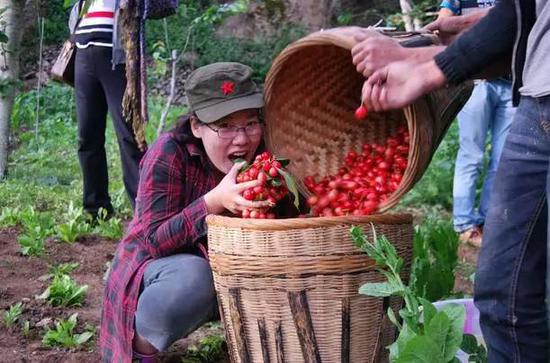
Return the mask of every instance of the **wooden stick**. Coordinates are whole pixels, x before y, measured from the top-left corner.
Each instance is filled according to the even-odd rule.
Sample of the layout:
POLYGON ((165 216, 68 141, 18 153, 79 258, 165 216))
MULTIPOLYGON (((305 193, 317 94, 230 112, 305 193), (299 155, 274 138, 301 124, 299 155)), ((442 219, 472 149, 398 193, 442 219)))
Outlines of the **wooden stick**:
POLYGON ((276 347, 277 359, 277 363, 285 363, 284 355, 283 338, 281 322, 279 320, 276 325, 275 337, 276 347))
POLYGON ((264 363, 270 363, 269 347, 268 342, 267 331, 266 326, 265 319, 261 318, 262 319, 258 319, 258 325, 260 340, 260 342, 262 350, 263 359, 264 363))
POLYGON ((321 361, 320 356, 314 332, 310 313, 307 298, 305 291, 298 292, 289 292, 288 295, 289 302, 301 347, 305 362, 308 363, 320 363, 321 361))
POLYGON ((349 298, 344 298, 342 301, 342 325, 341 330, 342 328, 341 337, 341 363, 350 363, 350 333, 351 329, 350 322, 350 302, 349 298))
MULTIPOLYGON (((236 351, 231 347, 233 346, 232 339, 229 329, 225 328, 224 333, 228 347, 228 351, 230 358, 231 361, 237 361, 236 357, 234 353, 236 351)), ((227 327, 227 323, 224 310, 223 307, 221 294, 218 292, 216 293, 217 297, 218 305, 220 317, 221 322, 224 327, 227 327)))
POLYGON ((229 312, 235 336, 235 343, 237 352, 239 356, 240 362, 245 363, 250 363, 250 357, 248 349, 245 329, 243 324, 242 313, 242 309, 240 299, 240 289, 236 288, 229 288, 229 312))

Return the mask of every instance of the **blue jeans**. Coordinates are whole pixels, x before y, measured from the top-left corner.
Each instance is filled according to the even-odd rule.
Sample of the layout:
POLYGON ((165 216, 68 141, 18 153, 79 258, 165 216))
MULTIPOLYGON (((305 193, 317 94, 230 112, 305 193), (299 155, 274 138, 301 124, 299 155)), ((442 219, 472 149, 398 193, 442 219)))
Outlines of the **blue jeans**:
POLYGON ((489 350, 489 362, 495 363, 512 362, 516 363, 548 362, 549 356, 548 310, 545 304, 547 272, 546 264, 549 247, 548 240, 548 228, 547 197, 550 187, 549 167, 550 159, 550 96, 538 98, 522 97, 519 107, 505 143, 494 183, 489 209, 484 230, 484 238, 478 262, 475 284, 475 302, 480 312, 481 327, 489 350))
POLYGON ((458 116, 459 132, 459 149, 456 161, 453 188, 453 219, 455 230, 461 232, 476 226, 483 225, 487 212, 491 190, 504 142, 512 121, 515 109, 512 105, 512 93, 511 82, 505 80, 483 81, 476 81, 476 85, 470 98, 458 116), (484 158, 487 136, 491 134, 491 154, 488 168, 483 185, 479 207, 476 211, 476 186, 484 165, 484 158))

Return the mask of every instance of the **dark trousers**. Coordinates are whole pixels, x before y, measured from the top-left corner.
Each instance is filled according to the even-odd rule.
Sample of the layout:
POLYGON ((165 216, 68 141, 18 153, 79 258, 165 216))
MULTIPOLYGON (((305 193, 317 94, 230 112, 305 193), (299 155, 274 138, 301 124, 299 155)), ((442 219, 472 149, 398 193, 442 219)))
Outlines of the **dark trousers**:
POLYGON ((548 313, 546 295, 548 276, 547 272, 548 236, 548 216, 547 197, 550 187, 549 165, 550 159, 550 96, 538 98, 522 97, 503 149, 491 195, 489 210, 484 229, 484 238, 475 278, 475 302, 481 313, 481 326, 489 353, 489 362, 494 363, 512 362, 516 363, 549 362, 549 350, 548 313))
POLYGON ((76 107, 78 123, 78 155, 83 177, 83 209, 95 215, 101 206, 112 213, 113 209, 108 191, 108 172, 105 145, 105 137, 107 112, 109 109, 118 141, 122 165, 124 186, 134 209, 139 177, 138 167, 143 154, 137 147, 131 125, 125 121, 122 115, 122 100, 126 85, 125 69, 124 65, 117 65, 113 71, 111 62, 112 52, 111 48, 105 47, 91 46, 85 49, 77 49, 75 64, 75 79, 76 107))

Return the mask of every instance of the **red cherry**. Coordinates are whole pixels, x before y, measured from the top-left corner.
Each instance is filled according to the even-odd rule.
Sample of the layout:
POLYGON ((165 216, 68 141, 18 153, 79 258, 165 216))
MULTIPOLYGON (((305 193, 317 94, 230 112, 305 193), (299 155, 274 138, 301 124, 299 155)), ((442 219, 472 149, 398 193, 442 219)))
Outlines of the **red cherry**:
POLYGON ((271 177, 275 177, 279 175, 278 171, 275 167, 271 167, 268 172, 271 177))
POLYGON ((252 179, 256 179, 258 175, 259 171, 256 167, 252 167, 248 170, 248 174, 252 179))
POLYGON ((249 200, 253 200, 255 196, 255 193, 250 189, 246 189, 243 193, 243 195, 244 199, 249 200))
POLYGON ((368 111, 366 107, 363 104, 357 108, 355 112, 355 116, 357 120, 362 120, 366 118, 368 113, 368 111))
POLYGON ((316 205, 319 200, 320 199, 316 196, 311 196, 310 198, 309 196, 307 203, 308 201, 308 205, 312 206, 316 205))
POLYGON ((257 177, 257 180, 261 182, 262 184, 266 183, 268 178, 266 173, 262 171, 261 173, 260 171, 257 177))

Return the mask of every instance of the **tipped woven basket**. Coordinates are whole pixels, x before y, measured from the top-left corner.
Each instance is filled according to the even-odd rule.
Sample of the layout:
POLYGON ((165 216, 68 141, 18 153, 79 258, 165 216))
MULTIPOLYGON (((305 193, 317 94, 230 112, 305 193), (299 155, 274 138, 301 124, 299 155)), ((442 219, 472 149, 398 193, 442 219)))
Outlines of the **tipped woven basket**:
MULTIPOLYGON (((373 37, 380 34, 351 27, 332 29, 314 33, 288 46, 275 60, 266 78, 265 93, 266 138, 268 147, 274 154, 291 159, 289 170, 297 177, 301 192, 309 196, 309 192, 303 183, 304 177, 310 175, 320 178, 337 173, 347 152, 353 149, 359 152, 363 143, 381 142, 401 125, 407 125, 410 135, 410 148, 408 165, 399 188, 379 208, 379 212, 385 212, 397 203, 402 196, 421 178, 449 126, 471 93, 471 84, 449 87, 431 93, 402 110, 383 113, 369 113, 367 120, 359 121, 354 118, 354 110, 360 105, 361 89, 365 79, 353 66, 350 49, 355 45, 354 34, 361 32, 373 37)), ((395 32, 387 34, 397 39, 405 46, 419 46, 437 43, 437 37, 429 35, 413 35, 395 32)))
POLYGON ((207 216, 209 253, 222 319, 224 324, 232 362, 272 362, 285 363, 316 362, 378 362, 387 360, 387 347, 395 338, 395 329, 386 316, 387 307, 392 307, 396 314, 402 304, 399 298, 375 298, 357 294, 359 287, 366 282, 380 282, 384 279, 375 270, 375 262, 354 246, 350 236, 350 225, 363 226, 367 236, 372 241, 371 222, 378 234, 384 234, 393 244, 404 261, 403 279, 408 279, 411 262, 413 229, 411 215, 378 215, 363 217, 344 217, 268 220, 257 220, 211 216, 207 216))

